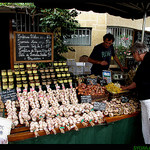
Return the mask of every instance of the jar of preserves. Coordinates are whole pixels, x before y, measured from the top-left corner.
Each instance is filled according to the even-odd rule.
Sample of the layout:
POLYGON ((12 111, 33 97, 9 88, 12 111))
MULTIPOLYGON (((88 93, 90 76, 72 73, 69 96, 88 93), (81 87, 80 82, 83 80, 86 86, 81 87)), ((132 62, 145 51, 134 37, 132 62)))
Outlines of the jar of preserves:
POLYGON ((21 75, 16 75, 16 81, 21 81, 21 75))
POLYGON ((71 81, 72 83, 72 78, 71 77, 69 78, 68 79, 69 84, 71 81))
POLYGON ((49 73, 49 68, 45 68, 45 73, 49 73))
POLYGON ((15 69, 15 71, 14 69, 15 75, 19 75, 20 73, 19 69, 15 69))
POLYGON ((67 72, 66 75, 68 77, 72 76, 71 75, 70 72, 67 72))
POLYGON ((27 81, 23 81, 22 86, 23 84, 24 89, 26 87, 28 87, 28 82, 27 81))
POLYGON ((2 76, 2 81, 3 83, 7 83, 8 79, 7 81, 7 76, 2 76))
POLYGON ((26 81, 27 80, 27 76, 26 75, 22 75, 21 77, 22 81, 26 81))
POLYGON ((32 74, 33 73, 32 68, 28 68, 27 72, 28 74, 32 74))
POLYGON ((63 78, 59 78, 61 79, 58 79, 58 81, 60 84, 63 83, 63 78))
POLYGON ((35 67, 33 70, 33 74, 37 74, 37 69, 35 67))
POLYGON ((54 71, 54 67, 50 67, 49 70, 52 74, 54 71))
POLYGON ((64 61, 62 62, 63 66, 66 66, 68 64, 66 63, 68 62, 64 61))
POLYGON ((66 72, 62 72, 62 76, 63 78, 66 77, 66 72))
POLYGON ((33 80, 33 74, 29 74, 29 79, 30 81, 33 80))
POLYGON ((46 78, 45 73, 42 73, 41 75, 41 79, 45 79, 46 78))
POLYGON ((8 80, 9 82, 13 82, 14 81, 14 77, 12 76, 8 76, 8 80))
POLYGON ((55 72, 59 72, 60 71, 59 67, 55 67, 55 72))
POLYGON ((20 81, 16 83, 16 86, 19 88, 23 87, 22 86, 22 82, 20 81))
POLYGON ((6 76, 7 75, 7 71, 5 70, 1 70, 1 74, 2 76, 6 76))
POLYGON ((35 86, 35 81, 33 80, 32 79, 29 83, 30 86, 33 87, 35 86))
POLYGON ((3 83, 3 87, 2 85, 3 90, 6 90, 8 88, 8 84, 7 83, 3 83))
POLYGON ((61 66, 60 69, 61 73, 62 72, 64 71, 64 67, 61 66))
POLYGON ((46 85, 46 83, 47 83, 45 79, 43 80, 42 81, 42 85, 46 85))
POLYGON ((56 61, 54 61, 53 65, 54 67, 58 66, 58 62, 56 61))
POLYGON ((46 73, 46 77, 48 80, 51 76, 50 73, 46 73))
POLYGON ((53 84, 57 84, 57 79, 55 77, 53 80, 53 84))
POLYGON ((37 80, 39 79, 39 75, 38 74, 34 74, 34 79, 37 80))
POLYGON ((58 78, 62 77, 61 72, 57 72, 57 78, 58 78))
POLYGON ((63 65, 62 61, 59 61, 58 64, 58 66, 62 66, 63 65))
POLYGON ((12 76, 13 75, 13 71, 11 69, 7 70, 7 72, 8 76, 12 76))
POLYGON ((13 82, 9 82, 8 87, 10 88, 8 89, 13 89, 14 87, 14 83, 13 82))
POLYGON ((51 74, 51 78, 55 78, 56 77, 55 73, 51 73, 50 76, 51 74))
POLYGON ((23 69, 24 68, 24 64, 22 63, 20 63, 19 66, 20 69, 23 69))
POLYGON ((68 83, 68 82, 67 78, 63 78, 63 83, 68 83))
POLYGON ((35 86, 40 86, 40 81, 39 80, 35 80, 35 86))
POLYGON ((20 74, 23 75, 25 74, 25 69, 20 69, 20 74))
POLYGON ((40 68, 39 72, 40 70, 40 73, 44 73, 44 68, 40 68))
POLYGON ((14 69, 18 69, 19 68, 19 64, 15 63, 14 65, 14 69))
POLYGON ((47 85, 48 85, 52 84, 52 80, 51 79, 47 79, 47 85))
POLYGON ((64 66, 64 71, 67 71, 65 72, 69 71, 69 67, 68 66, 64 66))
POLYGON ((27 69, 31 68, 31 63, 27 63, 26 66, 27 69))
POLYGON ((32 68, 36 68, 37 67, 36 63, 33 63, 31 64, 32 68))

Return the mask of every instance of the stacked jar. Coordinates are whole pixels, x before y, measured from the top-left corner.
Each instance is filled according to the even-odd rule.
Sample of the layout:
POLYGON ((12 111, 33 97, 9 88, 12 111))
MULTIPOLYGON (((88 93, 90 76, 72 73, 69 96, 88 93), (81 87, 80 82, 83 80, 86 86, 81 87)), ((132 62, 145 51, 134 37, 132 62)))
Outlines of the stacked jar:
POLYGON ((27 77, 27 76, 24 64, 22 63, 16 64, 18 63, 14 64, 14 70, 16 82, 16 87, 22 88, 23 87, 27 87, 28 86, 27 77))
POLYGON ((63 83, 67 83, 72 82, 72 80, 71 75, 69 71, 69 67, 68 67, 66 62, 64 61, 56 61, 53 63, 55 70, 58 83, 61 83, 59 84, 63 83))
POLYGON ((40 78, 38 73, 38 69, 36 68, 38 68, 36 63, 27 63, 26 65, 26 69, 28 76, 29 86, 32 86, 30 87, 35 86, 39 86, 40 84, 40 78))
POLYGON ((2 88, 3 90, 7 90, 9 87, 9 89, 13 89, 14 87, 14 81, 13 72, 10 68, 9 70, 1 70, 2 82, 2 88))

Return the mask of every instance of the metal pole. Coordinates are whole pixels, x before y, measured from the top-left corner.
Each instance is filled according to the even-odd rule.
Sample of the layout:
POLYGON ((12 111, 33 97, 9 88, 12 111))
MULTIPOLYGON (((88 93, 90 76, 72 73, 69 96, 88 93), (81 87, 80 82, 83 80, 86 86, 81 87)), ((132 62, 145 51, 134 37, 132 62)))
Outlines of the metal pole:
POLYGON ((145 30, 146 18, 147 15, 145 11, 144 17, 143 15, 143 20, 142 33, 142 37, 141 42, 144 42, 144 34, 145 30))

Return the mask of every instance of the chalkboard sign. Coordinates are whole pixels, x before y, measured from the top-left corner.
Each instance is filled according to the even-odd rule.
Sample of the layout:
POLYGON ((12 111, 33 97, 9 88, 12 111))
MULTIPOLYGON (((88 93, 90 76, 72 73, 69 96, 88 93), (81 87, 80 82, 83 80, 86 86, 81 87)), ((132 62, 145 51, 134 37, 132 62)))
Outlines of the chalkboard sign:
POLYGON ((94 108, 93 106, 94 110, 99 110, 104 111, 106 108, 106 103, 100 102, 94 102, 94 108))
POLYGON ((91 103, 92 100, 91 95, 87 95, 85 96, 81 96, 81 103, 91 103))
MULTIPOLYGON (((142 38, 142 31, 138 30, 135 30, 134 33, 134 43, 137 42, 141 42, 142 38)), ((150 32, 146 31, 145 30, 144 37, 144 44, 146 44, 150 50, 150 32)))
POLYGON ((52 62, 53 60, 53 52, 54 42, 53 33, 35 32, 19 32, 15 31, 14 34, 14 63, 21 63, 38 62, 52 62))
POLYGON ((15 89, 10 89, 12 90, 8 90, 0 92, 1 98, 3 103, 4 103, 8 100, 12 100, 11 101, 17 100, 17 95, 15 91, 15 89))

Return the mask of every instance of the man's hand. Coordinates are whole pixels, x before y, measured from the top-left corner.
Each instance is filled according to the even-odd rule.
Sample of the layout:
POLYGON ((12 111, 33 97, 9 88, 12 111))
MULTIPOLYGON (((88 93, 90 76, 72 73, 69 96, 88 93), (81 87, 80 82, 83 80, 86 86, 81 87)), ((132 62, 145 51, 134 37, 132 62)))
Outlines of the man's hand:
POLYGON ((100 65, 104 66, 108 65, 108 62, 106 61, 102 61, 98 64, 102 64, 100 65))

